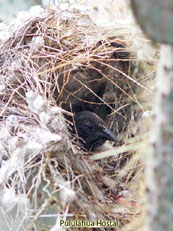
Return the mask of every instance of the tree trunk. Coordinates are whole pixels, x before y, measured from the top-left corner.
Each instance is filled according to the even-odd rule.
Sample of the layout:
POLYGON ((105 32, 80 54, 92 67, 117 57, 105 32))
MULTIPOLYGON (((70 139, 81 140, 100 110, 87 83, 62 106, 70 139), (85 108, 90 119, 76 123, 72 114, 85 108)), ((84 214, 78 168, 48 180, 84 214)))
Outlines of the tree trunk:
POLYGON ((146 167, 146 172, 148 187, 149 204, 148 209, 149 213, 148 216, 148 220, 149 230, 156 231, 162 231, 164 230, 169 231, 173 231, 173 46, 169 45, 162 45, 161 48, 160 60, 158 68, 157 79, 157 87, 156 92, 155 103, 153 107, 153 120, 151 128, 151 141, 153 149, 148 157, 148 161, 146 167))

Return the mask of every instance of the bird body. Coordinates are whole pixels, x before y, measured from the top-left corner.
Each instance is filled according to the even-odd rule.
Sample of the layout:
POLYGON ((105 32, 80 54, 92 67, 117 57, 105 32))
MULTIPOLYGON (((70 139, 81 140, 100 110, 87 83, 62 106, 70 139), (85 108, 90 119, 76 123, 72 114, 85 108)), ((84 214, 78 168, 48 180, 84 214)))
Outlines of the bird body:
POLYGON ((116 136, 107 128, 103 120, 96 114, 92 112, 88 111, 83 111, 81 112, 75 113, 74 118, 74 120, 73 133, 77 134, 78 139, 83 146, 85 150, 87 150, 92 151, 106 142, 106 140, 111 140, 117 142, 118 142, 118 140, 116 136))

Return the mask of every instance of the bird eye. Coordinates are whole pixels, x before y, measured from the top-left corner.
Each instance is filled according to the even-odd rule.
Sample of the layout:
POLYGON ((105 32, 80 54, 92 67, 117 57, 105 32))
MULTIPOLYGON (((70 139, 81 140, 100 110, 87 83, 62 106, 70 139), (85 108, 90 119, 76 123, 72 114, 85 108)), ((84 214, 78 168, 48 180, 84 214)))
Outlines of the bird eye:
POLYGON ((88 124, 87 127, 87 129, 90 131, 94 129, 92 128, 94 128, 92 124, 88 124))

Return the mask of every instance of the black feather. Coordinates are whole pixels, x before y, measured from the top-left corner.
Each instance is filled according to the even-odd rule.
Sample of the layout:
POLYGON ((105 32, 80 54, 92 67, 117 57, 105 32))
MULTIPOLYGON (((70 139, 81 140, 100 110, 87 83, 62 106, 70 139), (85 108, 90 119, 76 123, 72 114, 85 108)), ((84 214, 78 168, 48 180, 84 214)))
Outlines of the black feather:
POLYGON ((104 122, 99 116, 92 112, 88 111, 83 111, 81 112, 75 113, 74 118, 74 124, 72 128, 72 133, 77 135, 79 142, 83 144, 84 149, 92 151, 94 150, 98 147, 105 143, 106 140, 111 140, 117 142, 118 142, 118 140, 114 134, 107 128, 104 122))

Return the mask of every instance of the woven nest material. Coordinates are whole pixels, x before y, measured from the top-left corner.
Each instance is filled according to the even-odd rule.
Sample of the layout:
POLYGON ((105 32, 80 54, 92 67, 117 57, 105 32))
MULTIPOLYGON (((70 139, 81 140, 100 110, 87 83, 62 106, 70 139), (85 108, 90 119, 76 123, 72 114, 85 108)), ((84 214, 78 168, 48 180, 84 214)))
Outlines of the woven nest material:
MULTIPOLYGON (((136 96, 141 90, 149 92, 145 86, 144 75, 147 79, 151 79, 142 67, 140 74, 135 72, 139 67, 131 41, 122 35, 114 37, 107 37, 108 30, 99 28, 93 24, 89 26, 81 23, 82 15, 78 12, 64 12, 53 10, 46 10, 39 8, 40 14, 27 16, 19 26, 11 28, 8 39, 1 43, 0 54, 1 69, 0 74, 1 87, 0 100, 1 114, 0 145, 1 151, 0 155, 1 163, 0 175, 2 214, 6 218, 2 227, 6 227, 6 219, 10 216, 14 227, 18 230, 61 230, 59 226, 60 219, 97 220, 119 220, 119 228, 142 214, 140 206, 133 208, 132 204, 124 203, 120 205, 117 198, 123 198, 127 196, 130 201, 136 201, 139 197, 142 185, 138 184, 142 177, 142 167, 138 159, 129 159, 136 150, 131 151, 127 150, 118 155, 96 161, 88 161, 88 156, 77 146, 73 144, 63 114, 87 110, 95 112, 106 121, 108 127, 120 136, 124 144, 124 137, 131 137, 137 134, 129 130, 129 125, 144 109, 136 96), (132 182, 134 186, 131 192, 129 188, 132 182)), ((70 230, 80 230, 80 228, 70 228, 70 230)), ((111 149, 112 154, 115 149, 111 149)))

